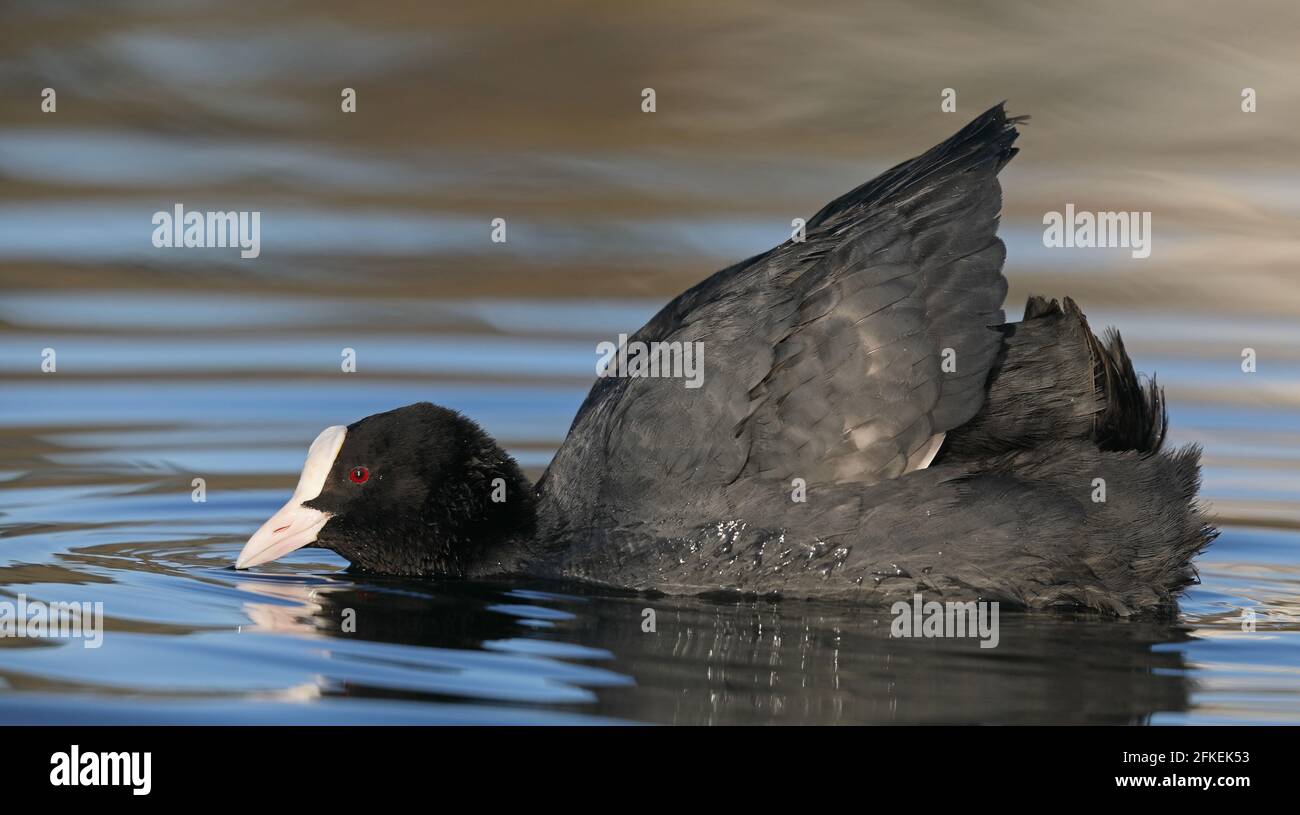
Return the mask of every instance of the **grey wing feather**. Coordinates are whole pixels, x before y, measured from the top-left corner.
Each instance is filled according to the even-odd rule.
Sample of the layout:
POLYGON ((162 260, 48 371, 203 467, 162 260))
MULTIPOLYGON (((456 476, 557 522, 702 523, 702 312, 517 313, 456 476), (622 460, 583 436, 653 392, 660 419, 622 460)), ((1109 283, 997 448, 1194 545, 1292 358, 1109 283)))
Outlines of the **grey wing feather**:
POLYGON ((938 435, 973 418, 983 403, 986 381, 1001 344, 1004 246, 995 235, 1002 198, 996 172, 1014 155, 1015 124, 998 105, 945 142, 833 201, 810 220, 806 242, 791 242, 716 274, 671 302, 632 339, 704 343, 704 386, 694 390, 670 379, 604 379, 596 385, 574 423, 603 422, 604 449, 557 453, 559 466, 596 468, 620 474, 620 484, 605 483, 604 497, 627 501, 650 482, 663 498, 665 478, 675 479, 682 497, 697 497, 744 477, 804 478, 808 481, 873 483, 901 475, 938 435))

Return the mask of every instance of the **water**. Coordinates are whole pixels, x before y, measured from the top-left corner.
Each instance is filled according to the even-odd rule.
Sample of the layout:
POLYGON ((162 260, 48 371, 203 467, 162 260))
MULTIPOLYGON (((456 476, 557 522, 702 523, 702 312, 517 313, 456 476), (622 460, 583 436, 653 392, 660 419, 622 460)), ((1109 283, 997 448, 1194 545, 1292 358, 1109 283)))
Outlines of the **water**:
POLYGON ((724 5, 697 16, 671 11, 394 8, 374 13, 296 2, 251 5, 228 17, 225 4, 9 5, 0 91, 0 600, 103 602, 107 625, 101 649, 66 640, 0 639, 0 722, 1135 722, 1300 722, 1300 299, 1294 161, 1300 102, 1286 3, 1214 11, 955 6, 921 12, 905 4, 791 15, 784 6, 724 5), (999 647, 981 650, 973 641, 890 639, 887 612, 809 602, 746 603, 626 596, 561 583, 469 584, 356 579, 332 553, 307 549, 251 573, 229 568, 244 540, 289 494, 308 443, 322 427, 426 398, 467 412, 505 443, 534 478, 544 469, 591 381, 597 342, 636 328, 668 298, 719 266, 783 240, 790 222, 891 163, 920 151, 999 98, 1036 117, 1004 177, 1012 316, 1029 292, 1076 296, 1095 325, 1118 324, 1140 369, 1158 371, 1171 403, 1172 441, 1205 445, 1205 493, 1224 534, 1198 561, 1201 579, 1168 622, 1002 615, 999 647), (242 262, 233 252, 153 250, 150 216, 179 202, 193 209, 262 209, 263 256, 242 262), (1041 214, 1069 202, 1095 209, 1152 209, 1153 256, 1043 249, 1041 214), (938 90, 959 82, 959 116, 938 113, 938 90), (1259 89, 1260 113, 1236 113, 1241 86, 1259 89), (509 243, 486 242, 491 218, 509 219, 509 243), (39 113, 39 88, 57 87, 58 113, 39 113), (358 113, 338 112, 342 86, 358 88, 358 113), (657 88, 659 112, 641 114, 639 92, 657 88), (340 372, 342 348, 356 349, 358 372, 340 372), (42 349, 57 351, 57 373, 41 372, 42 349), (1256 349, 1258 372, 1240 370, 1245 347, 1256 349), (192 501, 193 478, 205 479, 206 502, 192 501))

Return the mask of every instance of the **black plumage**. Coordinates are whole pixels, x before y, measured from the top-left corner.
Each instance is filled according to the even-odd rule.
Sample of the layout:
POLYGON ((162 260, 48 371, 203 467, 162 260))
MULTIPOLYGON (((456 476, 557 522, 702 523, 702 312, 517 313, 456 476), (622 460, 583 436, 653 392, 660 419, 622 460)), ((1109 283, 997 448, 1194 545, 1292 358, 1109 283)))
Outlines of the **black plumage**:
POLYGON ((1159 388, 1139 381, 1117 333, 1097 339, 1076 304, 1032 298, 1021 323, 1005 324, 1004 244, 995 236, 1002 199, 997 173, 1015 154, 1016 125, 999 104, 936 147, 834 200, 808 221, 807 236, 720 271, 668 303, 630 341, 703 342, 704 386, 693 389, 672 378, 603 377, 594 385, 545 476, 531 489, 508 457, 467 418, 422 404, 365 419, 349 428, 344 453, 381 460, 389 453, 359 447, 379 437, 407 463, 386 473, 391 494, 379 521, 372 505, 352 504, 325 525, 318 540, 362 568, 393 573, 465 576, 529 574, 675 593, 736 592, 885 603, 921 592, 927 599, 996 600, 1025 608, 1087 608, 1126 614, 1165 607, 1195 576, 1191 560, 1214 536, 1197 505, 1198 450, 1162 451, 1166 416, 1159 388), (510 482, 505 504, 483 503, 488 484, 499 478, 510 482))

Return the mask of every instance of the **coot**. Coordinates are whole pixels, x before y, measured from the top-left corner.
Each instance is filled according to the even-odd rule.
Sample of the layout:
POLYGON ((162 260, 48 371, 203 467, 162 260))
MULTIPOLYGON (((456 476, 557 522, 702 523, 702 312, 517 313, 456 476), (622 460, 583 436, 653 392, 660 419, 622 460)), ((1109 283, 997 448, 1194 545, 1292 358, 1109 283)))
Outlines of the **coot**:
POLYGON ((806 223, 806 236, 720 271, 677 297, 626 342, 703 344, 703 381, 632 375, 598 378, 543 478, 531 486, 510 456, 469 418, 429 402, 411 405, 324 430, 312 444, 295 494, 247 543, 235 566, 246 569, 310 544, 334 550, 359 570, 396 575, 439 577, 535 576, 668 593, 729 592, 887 604, 899 599, 992 600, 1026 609, 1090 609, 1125 615, 1167 607, 1195 577, 1192 559, 1215 535, 1198 505, 1199 449, 1162 450, 1167 422, 1161 389, 1138 378, 1117 332, 1096 337, 1075 302, 1030 298, 1020 323, 1005 323, 1004 243, 996 237, 1001 199, 998 171, 1015 155, 1016 123, 999 104, 946 141, 832 201, 806 223))

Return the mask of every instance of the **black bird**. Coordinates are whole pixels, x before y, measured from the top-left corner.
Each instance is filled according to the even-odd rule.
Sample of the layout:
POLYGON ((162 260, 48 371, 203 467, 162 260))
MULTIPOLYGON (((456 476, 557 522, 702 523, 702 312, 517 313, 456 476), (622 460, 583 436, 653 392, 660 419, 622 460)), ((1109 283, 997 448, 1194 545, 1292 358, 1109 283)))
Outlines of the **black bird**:
POLYGON ((313 444, 292 499, 250 538, 235 567, 257 566, 308 544, 333 549, 362 571, 435 578, 526 575, 669 593, 737 592, 887 604, 899 599, 990 600, 1028 609, 1093 609, 1124 615, 1170 607, 1178 592, 1197 578, 1191 561, 1216 535, 1198 506, 1199 448, 1161 452, 1167 424, 1161 389, 1138 379, 1117 332, 1096 337, 1075 302, 1030 298, 1022 322, 1005 323, 1004 244, 996 236, 1002 197, 997 172, 1015 155, 1016 123, 999 104, 946 141, 832 201, 807 223, 806 236, 720 271, 672 300, 627 342, 703 343, 703 386, 685 388, 681 379, 610 375, 596 381, 545 475, 532 487, 509 456, 471 420, 449 409, 422 402, 323 431, 313 444))

